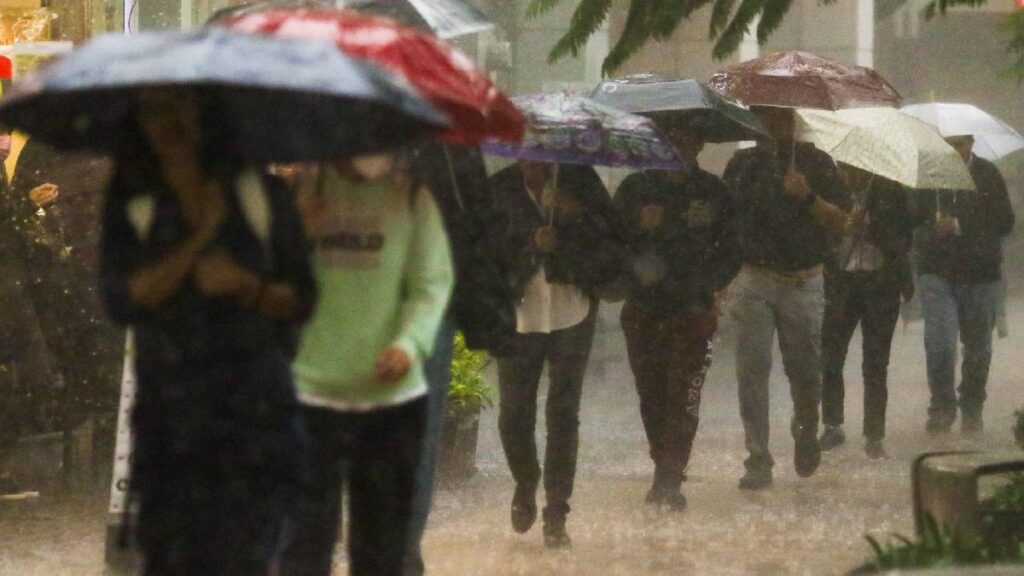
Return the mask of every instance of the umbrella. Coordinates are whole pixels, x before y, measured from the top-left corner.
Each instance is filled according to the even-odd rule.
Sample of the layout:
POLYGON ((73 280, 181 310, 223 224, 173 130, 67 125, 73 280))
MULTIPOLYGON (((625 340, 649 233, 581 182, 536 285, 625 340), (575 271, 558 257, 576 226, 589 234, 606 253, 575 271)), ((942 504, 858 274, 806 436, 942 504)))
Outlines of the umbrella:
POLYGON ((809 108, 833 110, 862 107, 898 106, 902 98, 897 91, 876 72, 869 68, 841 63, 804 52, 795 51, 774 54, 740 63, 714 74, 707 85, 714 90, 737 99, 749 106, 771 106, 791 108, 809 108))
POLYGON ((767 134, 759 119, 751 113, 747 107, 735 100, 710 90, 694 79, 665 80, 649 74, 629 76, 621 79, 603 81, 591 92, 590 97, 595 101, 630 113, 641 114, 657 119, 663 117, 671 118, 679 115, 694 116, 705 140, 709 142, 731 142, 764 138, 767 134))
POLYGON ((796 111, 796 139, 812 143, 838 161, 857 167, 915 189, 937 189, 974 190, 975 186, 966 165, 955 149, 944 141, 940 134, 930 125, 892 108, 860 108, 835 111, 805 109, 796 111))
POLYGON ((492 155, 547 162, 679 170, 682 166, 673 147, 661 137, 650 119, 618 110, 577 95, 563 92, 529 95, 512 99, 526 115, 529 123, 526 135, 521 143, 513 144, 491 141, 485 142, 482 147, 485 152, 492 155))
POLYGON ((994 161, 1024 148, 1024 137, 1011 127, 997 118, 970 104, 940 103, 927 103, 907 106, 901 109, 906 113, 918 118, 938 128, 943 137, 970 135, 975 139, 973 151, 977 156, 994 161))
POLYGON ((359 11, 390 18, 419 29, 431 31, 443 40, 480 32, 493 28, 495 24, 475 8, 458 0, 263 0, 224 9, 213 14, 209 20, 212 24, 228 19, 265 10, 287 8, 351 8, 359 11))
POLYGON ((512 103, 468 57, 436 38, 390 20, 349 10, 305 9, 277 9, 253 12, 221 21, 223 25, 239 31, 269 34, 276 36, 327 40, 336 44, 346 55, 371 61, 403 77, 436 107, 451 118, 451 128, 444 135, 446 140, 465 145, 477 145, 486 137, 515 141, 522 138, 526 120, 512 103))
POLYGON ((132 117, 138 88, 197 87, 215 103, 215 112, 205 116, 204 131, 228 130, 233 153, 252 163, 297 161, 347 156, 390 148, 448 126, 445 119, 409 88, 383 71, 347 58, 330 44, 266 38, 209 28, 197 33, 164 32, 99 38, 26 79, 0 105, 0 123, 28 132, 63 148, 111 149, 117 146, 132 117))

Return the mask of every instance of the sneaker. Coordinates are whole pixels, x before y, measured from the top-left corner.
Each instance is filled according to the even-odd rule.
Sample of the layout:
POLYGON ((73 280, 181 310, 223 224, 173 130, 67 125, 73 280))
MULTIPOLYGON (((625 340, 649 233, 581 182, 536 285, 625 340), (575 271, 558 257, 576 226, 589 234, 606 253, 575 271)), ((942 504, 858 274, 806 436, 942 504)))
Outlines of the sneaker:
POLYGON ((809 438, 796 440, 795 444, 794 461, 795 470, 800 478, 806 478, 812 476, 818 468, 821 462, 822 449, 817 438, 813 436, 809 438))
POLYGON ((821 451, 826 452, 830 451, 844 444, 846 440, 845 434, 841 426, 826 426, 824 431, 819 441, 821 451))
POLYGON ((662 492, 659 485, 655 484, 651 486, 645 497, 645 503, 649 505, 656 505, 660 504, 663 498, 662 492))
POLYGON ((514 531, 521 534, 527 532, 534 524, 537 517, 536 488, 526 488, 517 484, 513 498, 511 508, 511 523, 514 531))
POLYGON ((571 547, 572 542, 566 531, 564 519, 560 521, 548 522, 544 523, 544 541, 545 547, 553 549, 563 549, 571 547))
POLYGON ((39 498, 39 493, 35 491, 30 491, 24 490, 10 477, 0 478, 0 502, 11 502, 31 500, 39 498))
POLYGON ((951 415, 941 414, 934 414, 929 416, 926 426, 926 432, 931 435, 935 435, 949 433, 956 418, 955 414, 951 415))
POLYGON ((773 474, 770 468, 753 468, 747 470, 746 474, 739 480, 739 489, 744 490, 756 491, 770 488, 773 483, 773 474))
POLYGON ((961 423, 961 432, 966 435, 974 435, 981 434, 984 428, 981 410, 965 410, 962 412, 961 423))
POLYGON ((888 457, 883 445, 882 439, 868 439, 865 445, 865 451, 868 458, 872 460, 887 459, 888 457))

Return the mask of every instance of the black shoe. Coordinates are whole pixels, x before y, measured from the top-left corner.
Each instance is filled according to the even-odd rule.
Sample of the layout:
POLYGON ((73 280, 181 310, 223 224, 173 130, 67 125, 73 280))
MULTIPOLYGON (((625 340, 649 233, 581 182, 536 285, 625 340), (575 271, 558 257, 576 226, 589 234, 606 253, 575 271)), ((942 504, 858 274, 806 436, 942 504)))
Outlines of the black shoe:
POLYGON ((544 526, 544 541, 545 547, 553 549, 563 549, 571 547, 572 542, 566 531, 564 519, 563 521, 546 522, 544 526))
POLYGON ((795 441, 794 464, 798 477, 805 478, 812 476, 818 468, 821 462, 822 449, 816 437, 812 436, 805 439, 799 439, 795 441))
POLYGON ((926 432, 931 435, 945 434, 949 433, 956 418, 955 412, 952 414, 932 414, 930 415, 926 424, 926 432))
POLYGON ((511 523, 514 531, 521 534, 527 532, 534 524, 537 517, 536 488, 527 488, 517 485, 512 501, 511 512, 511 523))
POLYGON ((883 445, 882 439, 867 439, 865 446, 865 451, 868 458, 872 460, 887 459, 888 457, 883 445))
POLYGON ((657 505, 661 503, 663 498, 663 495, 659 485, 658 487, 656 482, 648 491, 645 497, 645 503, 649 505, 657 505))
POLYGON ((669 511, 676 512, 683 512, 687 506, 687 498, 678 490, 677 490, 663 494, 661 502, 669 511))
POLYGON ((984 428, 982 414, 980 410, 963 410, 961 418, 961 432, 966 435, 974 435, 981 434, 984 428))
POLYGON ((846 436, 841 426, 826 426, 825 430, 821 436, 819 442, 821 451, 826 452, 830 451, 842 445, 846 442, 846 436))
POLYGON ((755 468, 748 469, 746 473, 739 481, 739 489, 755 491, 767 489, 771 487, 773 483, 773 474, 770 468, 755 468))
POLYGON ((14 502, 30 500, 39 498, 39 492, 24 490, 10 477, 4 477, 0 479, 0 502, 14 502))

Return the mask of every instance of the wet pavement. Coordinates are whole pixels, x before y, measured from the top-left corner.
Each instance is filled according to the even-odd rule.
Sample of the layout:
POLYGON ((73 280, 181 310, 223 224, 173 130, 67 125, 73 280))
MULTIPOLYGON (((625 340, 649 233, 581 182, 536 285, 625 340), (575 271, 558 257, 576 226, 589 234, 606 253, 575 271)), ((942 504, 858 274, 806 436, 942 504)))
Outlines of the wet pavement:
MULTIPOLYGON (((706 386, 701 426, 685 490, 690 506, 683 514, 654 511, 643 504, 651 469, 620 333, 614 330, 614 315, 608 311, 584 394, 579 475, 568 528, 575 544, 569 551, 545 551, 539 525, 526 535, 513 534, 507 518, 512 486, 497 437, 496 410, 486 411, 481 429, 477 476, 462 486, 441 488, 425 542, 429 573, 455 576, 697 574, 747 575, 842 574, 865 560, 870 552, 863 535, 912 531, 909 470, 913 457, 924 450, 955 447, 1012 448, 1012 412, 1023 405, 1018 352, 1024 342, 1024 301, 1011 304, 1011 337, 996 341, 984 436, 971 442, 956 435, 931 439, 923 431, 927 401, 921 323, 897 331, 890 375, 889 460, 867 461, 860 436, 861 400, 859 335, 855 337, 847 368, 847 445, 826 456, 819 473, 811 479, 798 479, 793 469, 788 424, 791 407, 780 362, 772 376, 772 449, 777 463, 775 488, 755 495, 737 490, 744 454, 728 325, 724 329, 706 386)), ((49 498, 32 505, 0 508, 0 576, 102 574, 105 498, 99 491, 95 497, 81 495, 49 498)), ((339 549, 337 573, 344 573, 344 553, 339 549)))

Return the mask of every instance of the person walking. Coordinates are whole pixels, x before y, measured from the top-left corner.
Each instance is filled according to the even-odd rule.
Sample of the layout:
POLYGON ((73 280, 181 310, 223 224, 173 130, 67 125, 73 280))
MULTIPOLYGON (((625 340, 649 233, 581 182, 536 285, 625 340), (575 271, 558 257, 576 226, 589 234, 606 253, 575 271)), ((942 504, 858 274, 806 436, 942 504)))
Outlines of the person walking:
POLYGON ((793 111, 782 108, 759 107, 755 110, 775 140, 758 142, 756 146, 738 151, 725 169, 724 180, 733 189, 740 212, 740 232, 744 266, 731 288, 732 313, 737 322, 738 335, 736 364, 741 414, 749 456, 745 462, 746 472, 739 483, 740 489, 759 490, 772 486, 774 461, 769 451, 769 378, 773 360, 772 351, 776 330, 794 405, 791 431, 795 442, 794 463, 799 477, 813 476, 821 461, 818 433, 821 384, 821 330, 824 306, 823 265, 845 231, 847 215, 841 208, 845 203, 845 191, 832 159, 811 145, 793 142, 793 111))
POLYGON ((136 539, 143 553, 145 574, 155 576, 187 574, 265 576, 275 555, 284 514, 299 480, 302 431, 289 368, 298 326, 313 311, 316 289, 294 196, 281 182, 241 168, 213 153, 200 129, 201 119, 217 112, 217 102, 191 89, 141 90, 135 114, 139 134, 122 142, 104 209, 100 259, 100 290, 112 319, 134 329, 136 396, 131 418, 133 441, 128 509, 137 508, 136 539))
POLYGON ((914 226, 907 193, 899 184, 845 164, 840 164, 840 172, 850 193, 852 204, 850 223, 835 256, 827 262, 825 270, 825 290, 826 298, 823 331, 822 417, 825 429, 820 439, 822 450, 831 450, 845 443, 844 416, 845 385, 843 373, 848 349, 855 330, 859 324, 862 330, 864 399, 863 434, 866 439, 865 450, 870 459, 886 457, 884 442, 888 393, 887 376, 891 345, 901 308, 901 298, 908 301, 912 298, 914 289, 908 254, 911 247, 914 226))
POLYGON ((308 479, 290 513, 279 573, 285 576, 329 576, 339 531, 343 484, 349 491, 349 563, 352 576, 398 576, 403 573, 415 516, 416 485, 428 414, 428 385, 423 362, 431 356, 453 286, 454 274, 443 222, 430 191, 412 181, 390 153, 322 164, 303 200, 307 228, 316 245, 314 265, 322 299, 305 332, 293 368, 309 436, 308 479))
POLYGON ((631 368, 635 376, 642 420, 655 466, 653 483, 646 497, 646 502, 681 512, 687 506, 681 487, 697 432, 704 379, 712 359, 713 341, 725 289, 737 274, 742 263, 736 221, 736 209, 730 192, 719 178, 699 168, 698 157, 704 144, 698 129, 690 124, 695 118, 659 122, 663 134, 672 141, 686 168, 679 172, 649 171, 634 173, 621 183, 614 199, 624 219, 632 255, 628 294, 621 316, 631 368))
POLYGON ((918 281, 925 323, 924 341, 931 401, 928 412, 927 431, 934 434, 948 432, 956 420, 959 405, 962 432, 970 434, 983 432, 983 408, 992 353, 992 336, 1001 275, 1001 242, 1013 229, 1015 218, 1004 179, 994 164, 972 154, 973 136, 951 136, 946 140, 959 151, 968 167, 976 186, 976 191, 946 192, 924 195, 918 207, 919 219, 923 223, 918 233, 919 275, 918 281), (955 385, 958 339, 964 345, 959 396, 955 385))
POLYGON ((509 219, 504 229, 503 254, 517 301, 517 326, 508 349, 498 358, 499 386, 499 428, 502 445, 516 485, 511 507, 511 520, 514 531, 525 534, 533 525, 537 516, 536 492, 543 476, 547 504, 543 512, 545 545, 555 549, 572 545, 566 526, 575 479, 578 444, 579 411, 584 377, 594 334, 597 305, 596 288, 620 276, 624 246, 608 193, 593 167, 522 161, 496 174, 492 180, 496 201, 509 219), (549 367, 550 385, 546 407, 547 445, 543 470, 538 459, 535 435, 538 389, 545 362, 549 367))

